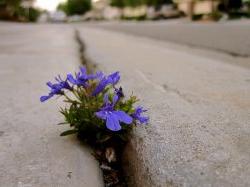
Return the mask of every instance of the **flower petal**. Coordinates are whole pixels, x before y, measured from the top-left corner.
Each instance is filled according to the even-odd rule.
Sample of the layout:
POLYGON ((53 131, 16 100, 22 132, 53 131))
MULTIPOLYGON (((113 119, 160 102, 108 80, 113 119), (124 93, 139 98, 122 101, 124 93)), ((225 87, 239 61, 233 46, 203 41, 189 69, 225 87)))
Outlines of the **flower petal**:
POLYGON ((117 83, 120 79, 120 76, 118 71, 116 72, 115 72, 109 75, 108 77, 109 83, 113 84, 113 85, 117 83))
POLYGON ((105 120, 107 117, 107 112, 103 111, 98 111, 100 112, 96 112, 95 114, 97 117, 105 120))
POLYGON ((114 106, 117 102, 119 99, 118 95, 116 93, 113 97, 112 105, 114 106))
POLYGON ((77 83, 77 82, 74 78, 72 74, 68 74, 67 76, 67 80, 71 83, 76 85, 77 83))
POLYGON ((50 81, 46 83, 48 87, 53 88, 53 85, 50 81))
POLYGON ((96 73, 96 78, 100 80, 104 78, 105 76, 103 72, 101 71, 100 71, 96 73))
POLYGON ((107 105, 108 105, 110 101, 109 100, 109 96, 106 92, 103 98, 104 104, 107 105))
POLYGON ((132 115, 132 117, 136 120, 137 120, 142 124, 147 124, 149 122, 149 118, 146 116, 142 116, 142 113, 148 111, 142 108, 144 107, 138 106, 135 110, 135 111, 132 115))
POLYGON ((80 70, 82 74, 83 75, 85 75, 83 76, 87 75, 87 72, 86 67, 82 66, 81 68, 80 66, 80 70))
POLYGON ((43 102, 47 100, 53 96, 54 95, 50 95, 46 96, 42 96, 40 97, 40 101, 43 102))
POLYGON ((121 128, 117 115, 116 115, 112 113, 107 116, 106 127, 111 130, 113 131, 117 131, 121 130, 121 128))
POLYGON ((92 94, 94 96, 98 95, 99 93, 103 91, 108 84, 109 84, 107 80, 105 78, 101 80, 99 84, 98 84, 96 88, 92 94))
POLYGON ((126 124, 131 124, 133 120, 134 119, 123 111, 114 111, 113 113, 117 116, 120 121, 126 124))
POLYGON ((141 124, 147 124, 149 120, 149 118, 147 117, 141 116, 137 118, 139 119, 137 120, 139 120, 141 124))

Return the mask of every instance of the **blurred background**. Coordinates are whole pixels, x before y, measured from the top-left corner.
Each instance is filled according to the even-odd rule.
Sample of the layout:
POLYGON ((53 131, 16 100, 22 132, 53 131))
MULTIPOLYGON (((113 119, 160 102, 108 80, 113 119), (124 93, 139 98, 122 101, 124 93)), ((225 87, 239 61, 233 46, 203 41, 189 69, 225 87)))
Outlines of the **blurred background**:
POLYGON ((178 18, 187 18, 196 21, 216 21, 238 19, 246 19, 250 17, 250 0, 0 0, 0 19, 4 20, 28 22, 28 21, 33 22, 37 21, 42 22, 73 22, 95 20, 158 20, 178 18))

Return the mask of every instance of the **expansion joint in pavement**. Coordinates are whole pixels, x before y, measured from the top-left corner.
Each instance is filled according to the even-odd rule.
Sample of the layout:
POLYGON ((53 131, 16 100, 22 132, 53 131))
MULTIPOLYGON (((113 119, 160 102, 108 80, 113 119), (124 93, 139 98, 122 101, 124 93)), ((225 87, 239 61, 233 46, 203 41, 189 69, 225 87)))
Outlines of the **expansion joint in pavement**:
POLYGON ((83 39, 81 37, 78 30, 76 28, 75 33, 75 39, 79 47, 79 53, 80 63, 85 66, 86 66, 86 68, 88 72, 88 73, 92 73, 94 72, 96 68, 96 64, 91 61, 86 55, 85 52, 86 46, 83 39))

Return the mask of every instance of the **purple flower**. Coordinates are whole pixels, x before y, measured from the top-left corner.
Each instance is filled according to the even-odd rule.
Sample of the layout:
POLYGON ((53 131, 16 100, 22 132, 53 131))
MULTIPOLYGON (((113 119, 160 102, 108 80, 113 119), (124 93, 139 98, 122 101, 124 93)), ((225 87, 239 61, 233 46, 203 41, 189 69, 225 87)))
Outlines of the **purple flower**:
POLYGON ((140 106, 136 108, 135 111, 131 116, 136 120, 137 120, 142 124, 147 124, 149 120, 149 118, 145 116, 141 116, 142 113, 148 111, 146 110, 145 110, 141 107, 140 106))
POLYGON ((50 88, 50 92, 49 94, 45 96, 41 96, 40 99, 41 102, 43 102, 47 100, 55 95, 62 95, 63 93, 63 91, 61 90, 65 89, 72 90, 72 88, 67 81, 68 80, 62 80, 60 76, 59 76, 54 79, 58 82, 54 84, 50 82, 47 82, 47 86, 50 88))
POLYGON ((104 90, 106 86, 112 84, 110 85, 115 85, 120 79, 120 77, 119 72, 115 72, 115 73, 110 74, 108 77, 104 76, 103 75, 99 83, 96 88, 93 92, 92 95, 96 96, 97 95, 104 90))
POLYGON ((112 104, 109 100, 109 98, 108 94, 105 94, 104 99, 104 105, 101 109, 100 111, 95 113, 96 116, 101 119, 106 120, 106 127, 112 131, 118 131, 122 129, 120 122, 122 122, 126 124, 131 124, 133 120, 132 117, 127 114, 123 111, 119 110, 114 110, 114 107, 116 103, 118 100, 118 96, 116 95, 113 96, 113 99, 112 104))
POLYGON ((87 87, 88 85, 88 80, 92 80, 96 78, 98 78, 103 75, 102 72, 99 72, 94 75, 92 74, 88 75, 87 72, 86 68, 84 67, 80 67, 80 72, 79 72, 76 74, 76 78, 73 78, 75 77, 71 74, 68 74, 67 77, 68 81, 74 85, 87 87))
POLYGON ((121 86, 119 89, 115 88, 114 87, 116 95, 120 98, 125 96, 124 95, 123 91, 121 86))

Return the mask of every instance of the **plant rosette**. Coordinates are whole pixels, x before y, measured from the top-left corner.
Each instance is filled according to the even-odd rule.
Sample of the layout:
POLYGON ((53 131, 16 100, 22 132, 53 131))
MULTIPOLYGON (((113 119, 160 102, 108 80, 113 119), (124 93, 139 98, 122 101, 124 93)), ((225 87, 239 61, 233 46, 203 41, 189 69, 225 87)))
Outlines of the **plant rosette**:
MULTIPOLYGON (((87 74, 87 71, 85 67, 80 67, 80 71, 74 75, 68 74, 66 79, 62 79, 59 75, 55 79, 55 83, 47 82, 47 85, 50 90, 48 94, 40 97, 40 101, 44 102, 56 95, 64 97, 64 102, 67 103, 65 107, 60 108, 60 112, 65 117, 65 122, 59 124, 69 124, 70 129, 60 134, 64 136, 76 133, 79 138, 94 148, 96 157, 99 162, 104 173, 104 181, 105 179, 105 172, 111 172, 121 169, 120 162, 122 151, 128 139, 129 134, 135 126, 148 123, 149 119, 147 116, 143 116, 143 113, 147 111, 139 106, 135 107, 135 103, 139 101, 135 96, 131 95, 127 100, 125 97, 122 88, 116 86, 120 79, 120 75, 118 71, 108 75, 106 75, 102 72, 98 72, 94 74, 87 74)), ((113 179, 109 179, 111 175, 107 175, 108 180, 104 182, 112 184, 121 183, 119 176, 115 176, 112 172, 113 179)), ((118 171, 115 175, 121 175, 118 171)))

